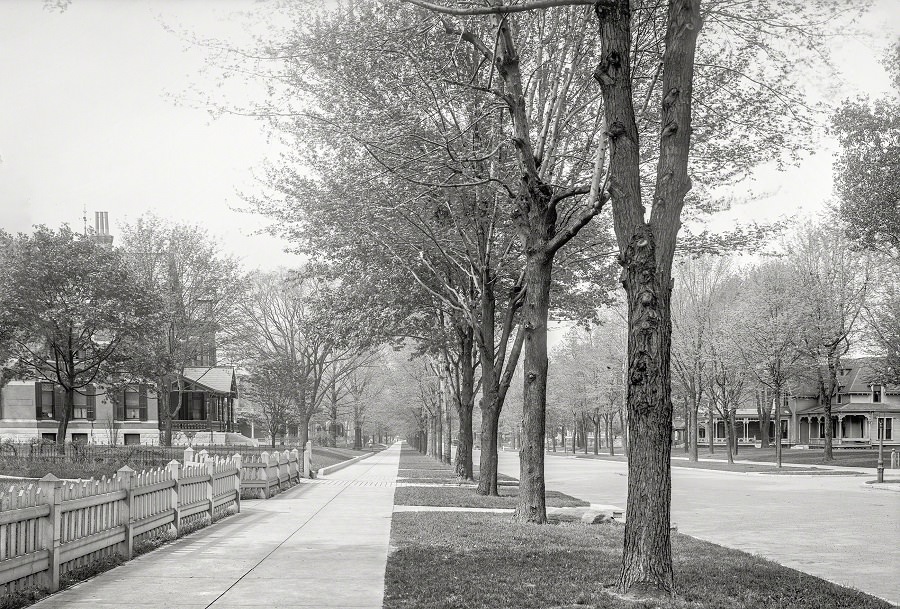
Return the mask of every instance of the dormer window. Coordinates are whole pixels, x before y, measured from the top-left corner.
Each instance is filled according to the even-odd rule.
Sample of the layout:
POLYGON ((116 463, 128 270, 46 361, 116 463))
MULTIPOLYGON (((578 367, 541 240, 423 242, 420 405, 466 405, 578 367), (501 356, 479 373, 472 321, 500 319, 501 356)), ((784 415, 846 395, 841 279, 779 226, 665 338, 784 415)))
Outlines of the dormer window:
POLYGON ((879 385, 872 385, 872 403, 880 403, 882 400, 882 387, 879 385))
POLYGON ((843 395, 839 393, 838 393, 836 397, 836 403, 838 404, 842 404, 843 402, 843 395))

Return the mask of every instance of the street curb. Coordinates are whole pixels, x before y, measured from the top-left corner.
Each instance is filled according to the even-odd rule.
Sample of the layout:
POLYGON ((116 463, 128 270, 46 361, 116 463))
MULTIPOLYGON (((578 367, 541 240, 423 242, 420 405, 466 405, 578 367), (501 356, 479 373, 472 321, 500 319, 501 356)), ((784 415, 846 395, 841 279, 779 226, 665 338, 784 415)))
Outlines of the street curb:
POLYGON ((357 462, 372 456, 377 453, 373 452, 358 456, 345 461, 329 466, 323 467, 316 471, 316 477, 324 476, 337 471, 357 462))
POLYGON ((891 482, 885 483, 864 483, 860 485, 863 488, 867 488, 872 490, 892 492, 900 492, 900 484, 895 483, 891 482))

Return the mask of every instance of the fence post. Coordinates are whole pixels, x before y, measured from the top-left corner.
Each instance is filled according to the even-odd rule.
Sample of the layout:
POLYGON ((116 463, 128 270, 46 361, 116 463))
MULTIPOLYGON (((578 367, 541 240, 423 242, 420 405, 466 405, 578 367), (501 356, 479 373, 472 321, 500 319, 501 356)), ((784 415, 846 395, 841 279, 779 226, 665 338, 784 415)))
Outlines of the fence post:
POLYGON ((300 458, 298 450, 295 447, 291 452, 292 469, 296 477, 296 481, 298 484, 301 477, 301 465, 300 458))
POLYGON ((241 455, 236 453, 232 456, 232 461, 236 470, 234 479, 235 491, 235 499, 236 513, 240 513, 241 491, 242 458, 241 455))
POLYGON ((264 494, 266 499, 270 498, 269 490, 270 482, 269 477, 269 452, 262 452, 260 455, 260 463, 265 466, 259 470, 262 477, 265 481, 264 494))
POLYGON ((304 461, 303 465, 304 473, 304 477, 311 478, 311 441, 307 441, 304 451, 304 461))
POLYGON ((189 446, 189 447, 184 450, 183 459, 184 463, 189 463, 193 462, 194 458, 194 452, 193 448, 189 446))
POLYGON ((49 473, 38 481, 39 492, 50 509, 47 519, 41 522, 41 547, 48 549, 48 569, 46 577, 46 583, 51 593, 59 590, 60 565, 61 509, 61 491, 62 481, 52 474, 49 473))
POLYGON ((207 486, 207 492, 208 510, 210 518, 210 522, 212 522, 214 511, 214 482, 216 465, 213 460, 207 460, 205 463, 206 469, 209 476, 209 480, 207 486))
POLYGON ((200 462, 204 462, 208 460, 209 458, 209 454, 207 450, 206 449, 202 449, 197 455, 198 461, 200 462))
POLYGON ((173 459, 166 465, 171 475, 172 479, 172 486, 170 492, 170 507, 174 510, 173 517, 173 525, 176 537, 180 536, 181 522, 181 515, 179 493, 180 481, 181 463, 173 459))
POLYGON ((133 524, 132 505, 133 495, 132 484, 134 471, 129 466, 125 465, 117 471, 117 475, 120 490, 126 490, 126 497, 121 515, 125 528, 124 553, 126 560, 131 560, 133 553, 133 524))

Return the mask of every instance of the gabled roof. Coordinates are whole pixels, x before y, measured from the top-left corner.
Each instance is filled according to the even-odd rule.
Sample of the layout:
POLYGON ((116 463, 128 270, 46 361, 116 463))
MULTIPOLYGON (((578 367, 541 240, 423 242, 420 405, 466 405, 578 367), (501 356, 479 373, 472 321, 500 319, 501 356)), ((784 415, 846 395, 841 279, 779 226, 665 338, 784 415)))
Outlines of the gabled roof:
POLYGON ((185 368, 183 377, 187 380, 195 384, 203 387, 213 392, 223 394, 231 394, 232 392, 235 375, 234 367, 229 366, 216 366, 212 367, 191 367, 185 368))

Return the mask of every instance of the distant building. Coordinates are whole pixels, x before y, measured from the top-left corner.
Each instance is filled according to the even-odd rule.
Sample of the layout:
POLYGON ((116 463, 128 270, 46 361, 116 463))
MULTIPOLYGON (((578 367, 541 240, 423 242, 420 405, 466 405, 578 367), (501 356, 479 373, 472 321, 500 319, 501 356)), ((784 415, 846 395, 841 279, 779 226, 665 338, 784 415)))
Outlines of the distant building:
MULTIPOLYGON (((839 388, 832 400, 831 422, 825 421, 824 408, 815 389, 810 387, 798 389, 786 402, 782 414, 781 442, 786 445, 814 447, 824 446, 826 425, 831 424, 834 447, 878 446, 880 429, 884 430, 884 445, 900 446, 900 386, 884 386, 874 380, 874 372, 869 359, 844 360, 838 378, 839 388)), ((755 407, 743 407, 736 411, 736 430, 739 444, 759 444, 762 438, 759 417, 755 407)), ((714 443, 726 444, 725 421, 717 415, 714 419, 714 443)), ((701 443, 707 442, 705 425, 698 429, 701 443)), ((773 419, 769 428, 769 440, 774 440, 775 423, 773 419)))
MULTIPOLYGON (((158 398, 152 385, 133 383, 111 389, 98 385, 91 385, 76 392, 74 411, 67 428, 66 441, 104 444, 158 444, 165 420, 160 414, 158 398)), ((211 325, 204 333, 197 357, 183 373, 184 388, 182 405, 173 422, 174 443, 211 443, 242 442, 241 437, 235 434, 235 402, 237 398, 237 387, 234 367, 217 365, 216 356, 215 327, 211 325)), ((19 378, 10 382, 0 390, 0 437, 24 442, 37 441, 55 441, 65 397, 61 387, 53 383, 19 378)), ((91 238, 111 248, 114 238, 109 232, 108 212, 95 212, 95 226, 91 238)), ((169 397, 171 405, 177 403, 178 392, 173 390, 169 397)))

